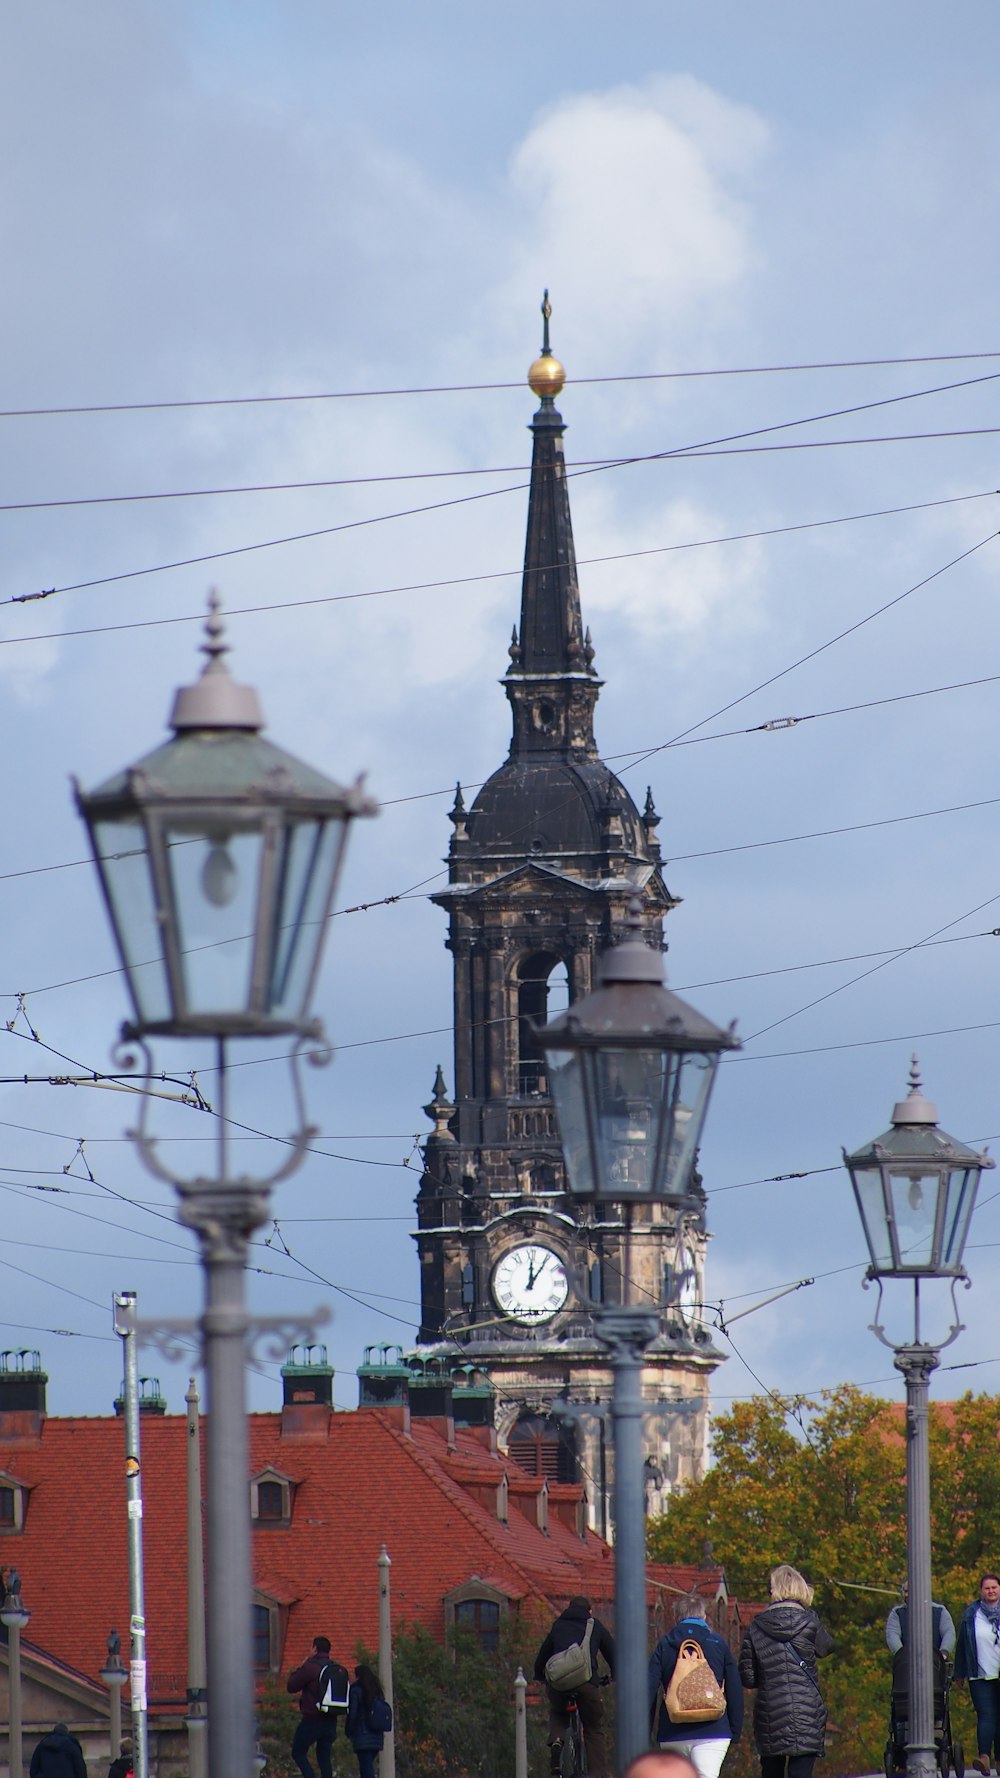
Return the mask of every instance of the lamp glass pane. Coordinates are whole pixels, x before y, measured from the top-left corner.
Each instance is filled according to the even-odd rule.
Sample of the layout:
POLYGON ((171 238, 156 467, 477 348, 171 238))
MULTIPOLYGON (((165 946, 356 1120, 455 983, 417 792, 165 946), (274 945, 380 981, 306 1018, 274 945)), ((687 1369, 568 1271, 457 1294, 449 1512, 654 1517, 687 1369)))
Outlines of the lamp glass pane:
POLYGON ((593 1196, 600 1188, 600 1178, 595 1176, 594 1154, 591 1147, 584 1084, 583 1055, 579 1051, 549 1050, 546 1055, 549 1083, 556 1111, 570 1191, 581 1196, 593 1196))
MULTIPOLYGON (((674 1064, 672 1085, 673 1103, 669 1123, 663 1131, 669 1142, 665 1175, 654 1182, 654 1191, 683 1197, 689 1191, 691 1175, 704 1123, 708 1099, 718 1062, 718 1054, 688 1052, 668 1058, 674 1064)), ((659 1168, 662 1174, 662 1154, 659 1168)))
POLYGON ((882 1184, 881 1168, 877 1166, 866 1169, 858 1168, 851 1172, 873 1268, 877 1271, 892 1270, 894 1263, 882 1184))
POLYGON ((141 1022, 154 1022, 168 1018, 172 1011, 163 953, 161 924, 158 918, 144 824, 138 819, 97 821, 92 826, 92 836, 136 1013, 141 1022))
POLYGON ((980 1172, 977 1166, 951 1170, 947 1179, 941 1241, 942 1245, 940 1261, 942 1267, 956 1268, 961 1265, 970 1221, 975 1202, 980 1172))
POLYGON ((887 1175, 898 1246, 899 1263, 904 1267, 931 1267, 934 1259, 934 1239, 940 1174, 935 1170, 922 1175, 911 1171, 895 1171, 888 1167, 887 1175))
MULTIPOLYGON (((660 1051, 631 1049, 606 1049, 587 1053, 587 1061, 592 1069, 600 1188, 609 1197, 650 1196, 653 1190, 661 1114, 670 1115, 668 1063, 674 1059, 660 1051)), ((665 1147, 673 1132, 664 1131, 665 1147)))
POLYGON ((167 830, 167 857, 177 922, 177 939, 182 962, 184 1011, 194 1015, 231 1014, 249 1010, 262 845, 260 828, 235 831, 232 825, 187 821, 173 823, 167 830))
POLYGON ((340 860, 347 823, 342 819, 289 822, 282 830, 279 842, 273 914, 272 961, 267 1011, 274 1016, 295 1017, 305 1014, 315 963, 325 936, 325 922, 333 884, 340 860))

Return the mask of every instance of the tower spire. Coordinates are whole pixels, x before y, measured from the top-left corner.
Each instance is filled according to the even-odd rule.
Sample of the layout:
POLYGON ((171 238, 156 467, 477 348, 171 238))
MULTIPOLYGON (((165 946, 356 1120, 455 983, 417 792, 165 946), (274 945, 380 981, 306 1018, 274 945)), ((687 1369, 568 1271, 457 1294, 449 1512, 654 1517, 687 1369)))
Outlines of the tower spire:
POLYGON ((550 343, 551 303, 546 289, 541 308, 543 320, 542 353, 528 371, 528 384, 541 401, 532 422, 533 448, 519 634, 521 649, 520 670, 525 673, 564 674, 590 670, 585 661, 579 590, 562 440, 565 426, 554 402, 566 381, 564 365, 553 355, 550 343))

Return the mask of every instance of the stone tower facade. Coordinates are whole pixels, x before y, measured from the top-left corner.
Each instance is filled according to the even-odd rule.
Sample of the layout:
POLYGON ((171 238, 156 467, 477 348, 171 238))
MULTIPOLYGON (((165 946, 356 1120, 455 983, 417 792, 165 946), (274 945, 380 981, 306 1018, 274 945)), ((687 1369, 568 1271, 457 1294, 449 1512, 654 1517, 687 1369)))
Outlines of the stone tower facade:
POLYGON ((664 881, 651 794, 641 810, 597 753, 593 717, 600 689, 589 630, 583 629, 563 448, 564 423, 555 405, 565 374, 549 349, 547 300, 543 350, 528 376, 540 404, 531 424, 533 447, 520 617, 503 683, 513 713, 510 753, 467 809, 459 786, 451 814, 448 887, 433 898, 448 914, 454 977, 454 1095, 439 1068, 427 1114, 432 1119, 417 1202, 421 1293, 420 1351, 476 1365, 494 1385, 500 1445, 533 1473, 586 1482, 591 1523, 607 1532, 612 1460, 600 1413, 612 1394, 611 1365, 593 1329, 592 1305, 621 1302, 628 1277, 632 1301, 659 1306, 663 1328, 645 1360, 644 1392, 663 1411, 647 1420, 647 1490, 652 1511, 672 1486, 701 1470, 706 1446, 708 1382, 720 1358, 700 1320, 706 1235, 703 1213, 682 1217, 655 1204, 637 1209, 630 1229, 620 1206, 614 1214, 574 1203, 567 1195, 557 1126, 534 1028, 552 1015, 558 983, 571 1001, 591 991, 598 954, 615 941, 630 902, 638 896, 648 943, 662 949, 662 919, 676 903, 664 881))

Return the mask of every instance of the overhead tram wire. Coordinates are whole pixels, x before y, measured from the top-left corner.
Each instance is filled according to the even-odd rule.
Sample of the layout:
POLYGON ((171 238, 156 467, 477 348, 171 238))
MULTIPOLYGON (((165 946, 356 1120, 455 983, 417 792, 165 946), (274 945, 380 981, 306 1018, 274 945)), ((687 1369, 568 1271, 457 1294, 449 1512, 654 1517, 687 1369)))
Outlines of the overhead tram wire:
MULTIPOLYGON (((522 482, 502 489, 493 489, 419 507, 346 522, 281 539, 266 540, 172 563, 168 563, 15 596, 1 603, 21 603, 155 573, 289 543, 353 530, 526 490, 531 484, 522 482)), ((567 478, 605 473, 610 469, 632 466, 642 462, 677 460, 696 455, 728 455, 748 450, 786 448, 782 446, 748 447, 739 442, 860 412, 969 386, 965 382, 912 392, 846 408, 809 415, 650 454, 622 458, 592 466, 567 470, 567 478)), ((978 435, 1000 432, 1000 427, 846 440, 797 441, 820 448, 853 444, 901 442, 909 440, 978 435)), ((998 371, 969 382, 988 382, 1000 375, 998 371)))
MULTIPOLYGON (((386 473, 374 475, 189 489, 179 489, 0 503, 0 512, 46 510, 159 501, 210 498, 274 492, 305 491, 415 481, 464 478, 473 476, 530 473, 529 464, 386 473)), ((997 380, 1000 372, 991 372, 977 377, 880 398, 710 441, 716 445, 802 425, 809 425, 944 393, 952 393, 997 380)), ((698 445, 654 452, 579 461, 567 466, 567 476, 673 459, 676 455, 703 449, 698 445)))
MULTIPOLYGON (((770 537, 936 508, 996 497, 1000 490, 992 489, 813 521, 808 521, 577 560, 579 567, 610 565, 618 562, 770 537)), ((271 602, 261 605, 228 608, 226 616, 254 615, 419 592, 445 590, 503 579, 519 578, 523 573, 523 564, 510 569, 425 582, 271 602)), ((54 587, 39 594, 12 595, 0 604, 24 604, 60 593, 137 578, 150 574, 328 534, 322 530, 297 534, 204 556, 131 571, 108 578, 54 587)), ((73 629, 0 638, 0 646, 114 633, 187 623, 204 623, 204 611, 152 619, 140 619, 73 629)))
MULTIPOLYGON (((240 407, 391 398, 447 394, 484 393, 524 389, 523 379, 512 382, 387 387, 382 389, 325 391, 227 397, 180 398, 140 402, 96 403, 0 410, 0 419, 31 418, 197 409, 207 407, 240 407)), ((852 360, 831 360, 771 365, 724 367, 676 371, 625 373, 572 378, 573 387, 640 382, 662 382, 712 378, 805 373, 820 371, 903 367, 926 364, 990 361, 1000 358, 999 351, 978 351, 852 360)))

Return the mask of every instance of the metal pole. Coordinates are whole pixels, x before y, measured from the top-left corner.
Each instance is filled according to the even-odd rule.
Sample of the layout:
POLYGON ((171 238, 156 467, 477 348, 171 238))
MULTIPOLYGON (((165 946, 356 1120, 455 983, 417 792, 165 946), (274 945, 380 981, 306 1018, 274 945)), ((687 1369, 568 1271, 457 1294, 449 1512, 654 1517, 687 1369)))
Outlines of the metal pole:
POLYGON ((207 1678, 200 1433, 200 1401, 196 1381, 192 1376, 186 1397, 187 1413, 188 1657, 187 1718, 188 1740, 188 1759, 190 1778, 208 1778, 207 1747, 207 1678))
POLYGON ((8 1761, 10 1778, 23 1778, 22 1688, 21 1667, 21 1629, 19 1624, 8 1625, 9 1701, 9 1748, 8 1761))
POLYGON ((140 1450, 138 1359, 136 1337, 136 1292, 126 1291, 114 1295, 114 1325, 123 1342, 124 1368, 124 1414, 126 1445, 126 1478, 130 1612, 130 1694, 135 1778, 148 1778, 147 1708, 142 1521, 143 1513, 140 1450))
POLYGON ((527 1680, 519 1665, 514 1683, 515 1701, 515 1778, 528 1778, 526 1703, 527 1680))
POLYGON ((110 1684, 109 1689, 110 1725, 110 1754, 112 1761, 117 1758, 121 1750, 122 1726, 121 1699, 121 1687, 117 1684, 110 1684))
POLYGON ((595 1333, 610 1350, 614 1376, 611 1416, 614 1436, 614 1477, 616 1689, 616 1771, 623 1772, 632 1759, 649 1748, 649 1715, 647 1699, 648 1625, 646 1594, 642 1371, 644 1351, 661 1330, 657 1314, 637 1307, 605 1308, 594 1316, 595 1333))
POLYGON ((221 1222, 202 1231, 202 1256, 206 1282, 206 1305, 202 1321, 203 1343, 208 1390, 207 1459, 208 1620, 207 1637, 209 1768, 214 1778, 244 1778, 251 1772, 255 1748, 255 1707, 251 1625, 251 1556, 248 1443, 245 1398, 245 1361, 248 1326, 244 1288, 247 1234, 221 1222))
MULTIPOLYGON (((386 1699, 392 1708, 394 1696, 391 1621, 391 1603, 390 1580, 391 1560, 383 1544, 378 1562, 379 1572, 379 1620, 378 1643, 379 1676, 386 1699)), ((395 1778, 395 1752, 394 1735, 391 1731, 385 1738, 379 1764, 380 1778, 395 1778)))
POLYGON ((907 1635, 909 1691, 908 1738, 906 1752, 908 1778, 934 1778, 937 1771, 933 1714, 934 1684, 931 1609, 931 1564, 928 1418, 929 1378, 939 1362, 939 1351, 931 1346, 915 1344, 895 1349, 894 1362, 906 1380, 907 1477, 907 1567, 908 1589, 907 1635))

